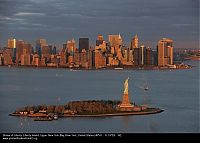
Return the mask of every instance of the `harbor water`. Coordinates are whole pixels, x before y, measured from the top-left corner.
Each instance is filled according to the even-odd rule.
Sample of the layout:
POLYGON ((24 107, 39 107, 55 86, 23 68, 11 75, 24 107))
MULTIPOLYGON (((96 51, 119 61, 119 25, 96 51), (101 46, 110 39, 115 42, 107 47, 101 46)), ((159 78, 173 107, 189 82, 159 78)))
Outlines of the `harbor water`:
POLYGON ((57 132, 67 133, 84 132, 91 133, 95 132, 107 133, 111 132, 118 133, 152 133, 199 132, 199 61, 189 61, 189 64, 194 66, 194 68, 182 70, 80 70, 58 69, 26 68, 0 67, 0 131, 9 133, 16 132, 34 133, 39 132, 57 132), (18 108, 28 105, 53 105, 64 104, 70 101, 91 100, 122 100, 123 86, 124 80, 129 76, 129 94, 131 101, 139 105, 144 104, 153 107, 158 107, 165 111, 161 113, 148 115, 130 116, 103 117, 67 118, 62 118, 49 122, 35 122, 32 118, 7 116, 8 114, 14 111, 18 108), (148 85, 149 90, 144 90, 144 84, 148 85))

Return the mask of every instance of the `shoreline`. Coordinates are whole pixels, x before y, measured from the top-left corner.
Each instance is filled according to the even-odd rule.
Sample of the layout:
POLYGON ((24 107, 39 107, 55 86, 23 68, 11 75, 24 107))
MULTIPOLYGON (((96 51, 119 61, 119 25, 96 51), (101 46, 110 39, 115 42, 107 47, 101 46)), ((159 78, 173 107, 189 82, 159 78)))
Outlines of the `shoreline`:
POLYGON ((141 115, 154 114, 163 112, 165 110, 159 109, 157 109, 153 111, 145 111, 131 112, 127 113, 129 112, 123 113, 117 113, 103 114, 89 115, 64 115, 60 117, 101 117, 116 116, 124 116, 137 115, 141 115))
POLYGON ((117 71, 130 70, 185 70, 193 68, 195 66, 190 65, 186 65, 186 67, 174 68, 166 67, 152 66, 148 66, 140 67, 136 66, 128 67, 130 66, 124 67, 106 67, 95 69, 97 68, 86 68, 78 67, 80 68, 72 67, 73 68, 68 67, 64 67, 60 66, 56 67, 42 66, 23 66, 9 65, 11 66, 7 65, 0 65, 0 67, 11 68, 25 68, 42 69, 64 69, 72 71, 89 71, 106 70, 113 70, 117 71))
MULTIPOLYGON (((118 116, 123 116, 138 115, 143 115, 154 114, 163 112, 164 110, 157 108, 152 108, 152 110, 150 111, 141 111, 125 112, 113 113, 97 114, 83 114, 67 115, 59 115, 60 118, 75 117, 103 117, 118 116)), ((9 114, 9 116, 26 117, 35 118, 39 118, 37 117, 41 118, 48 117, 48 115, 40 116, 30 116, 29 114, 25 115, 18 114, 14 113, 10 113, 12 114, 9 114)))

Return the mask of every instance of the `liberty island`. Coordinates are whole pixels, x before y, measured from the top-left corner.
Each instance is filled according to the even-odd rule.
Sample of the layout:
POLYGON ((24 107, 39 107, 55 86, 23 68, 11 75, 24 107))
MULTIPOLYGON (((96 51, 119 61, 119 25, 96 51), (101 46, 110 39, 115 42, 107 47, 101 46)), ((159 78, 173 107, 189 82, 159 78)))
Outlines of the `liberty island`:
POLYGON ((125 80, 124 85, 124 90, 122 98, 122 103, 121 101, 113 100, 115 101, 109 100, 98 100, 78 101, 74 101, 70 102, 65 105, 60 105, 40 106, 42 105, 36 106, 27 106, 17 110, 9 115, 14 116, 34 117, 34 121, 49 121, 56 120, 60 117, 92 117, 113 116, 117 116, 138 115, 142 115, 159 113, 165 111, 163 110, 158 108, 154 108, 142 105, 138 105, 131 103, 131 102, 129 98, 129 84, 128 86, 129 77, 125 80))

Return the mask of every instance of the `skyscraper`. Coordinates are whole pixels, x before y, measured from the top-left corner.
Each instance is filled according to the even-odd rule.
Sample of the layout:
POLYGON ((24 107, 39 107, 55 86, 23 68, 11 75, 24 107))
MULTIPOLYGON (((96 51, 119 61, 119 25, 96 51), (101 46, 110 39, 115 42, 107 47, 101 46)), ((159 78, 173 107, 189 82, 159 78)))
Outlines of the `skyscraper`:
POLYGON ((4 65, 12 65, 13 64, 12 59, 12 48, 7 48, 3 51, 3 55, 4 59, 3 57, 4 61, 3 59, 4 65))
POLYGON ((145 65, 152 65, 152 51, 150 47, 147 47, 146 50, 145 58, 146 56, 145 60, 146 58, 145 62, 145 65))
POLYGON ((118 35, 108 35, 108 40, 110 44, 111 47, 117 47, 115 46, 119 47, 121 44, 122 46, 122 38, 120 34, 118 35))
POLYGON ((81 52, 84 48, 86 52, 89 50, 89 38, 79 38, 79 52, 81 52))
POLYGON ((47 45, 46 40, 47 39, 38 39, 36 42, 36 52, 41 58, 41 51, 42 47, 47 45))
POLYGON ((8 39, 7 43, 7 47, 10 48, 16 48, 16 39, 8 39))
POLYGON ((8 39, 7 44, 7 48, 13 49, 12 50, 12 61, 15 62, 16 58, 16 50, 17 40, 15 39, 8 39))
POLYGON ((21 65, 30 65, 30 54, 28 53, 28 49, 26 48, 23 49, 23 54, 21 56, 21 65))
POLYGON ((19 65, 17 64, 21 63, 21 55, 23 54, 23 50, 25 43, 23 40, 17 40, 16 49, 16 64, 19 65))
POLYGON ((173 65, 173 40, 166 38, 162 38, 164 39, 159 40, 157 47, 158 57, 158 66, 162 66, 173 65))
POLYGON ((145 64, 146 58, 146 47, 143 45, 141 45, 139 49, 139 65, 142 66, 145 64))
POLYGON ((96 69, 106 67, 106 58, 100 50, 95 50, 95 67, 96 69))
POLYGON ((131 41, 131 49, 135 48, 139 48, 139 41, 137 33, 131 41))
POLYGON ((98 35, 96 42, 96 46, 98 46, 102 44, 103 44, 103 40, 104 42, 103 37, 102 35, 98 35))

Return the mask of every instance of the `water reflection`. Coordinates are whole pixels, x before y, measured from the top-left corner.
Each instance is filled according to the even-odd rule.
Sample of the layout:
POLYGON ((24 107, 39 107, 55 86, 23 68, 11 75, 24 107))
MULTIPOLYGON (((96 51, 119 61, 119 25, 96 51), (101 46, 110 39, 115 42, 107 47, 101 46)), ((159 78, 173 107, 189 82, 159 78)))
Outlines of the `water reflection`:
POLYGON ((132 124, 133 118, 134 117, 128 116, 121 116, 123 125, 123 130, 124 128, 127 132, 127 130, 130 126, 132 124))

